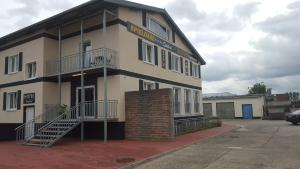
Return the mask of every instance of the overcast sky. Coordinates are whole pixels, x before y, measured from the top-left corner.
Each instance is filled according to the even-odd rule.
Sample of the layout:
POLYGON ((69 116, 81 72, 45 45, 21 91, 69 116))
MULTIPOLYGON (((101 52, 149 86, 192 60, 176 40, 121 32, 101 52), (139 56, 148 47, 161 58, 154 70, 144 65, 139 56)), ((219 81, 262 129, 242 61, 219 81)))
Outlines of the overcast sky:
MULTIPOLYGON (((263 82, 276 93, 292 91, 300 91, 300 1, 294 0, 183 0, 131 0, 133 1, 166 9, 206 61, 207 65, 203 67, 203 93, 228 92, 240 94, 247 94, 247 88, 257 82, 263 82)), ((2 36, 80 4, 88 0, 11 0, 4 3, 0 12, 0 36, 2 36)))

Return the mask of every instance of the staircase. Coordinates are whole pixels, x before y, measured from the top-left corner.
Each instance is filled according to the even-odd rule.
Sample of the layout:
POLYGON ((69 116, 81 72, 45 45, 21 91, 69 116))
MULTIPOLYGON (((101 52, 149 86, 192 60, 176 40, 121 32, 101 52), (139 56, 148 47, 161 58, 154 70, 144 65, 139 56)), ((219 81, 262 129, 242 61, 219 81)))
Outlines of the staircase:
POLYGON ((16 133, 16 141, 21 144, 33 146, 48 147, 54 144, 80 124, 83 120, 102 121, 105 119, 112 120, 117 120, 117 100, 108 100, 108 109, 106 113, 103 112, 104 102, 101 100, 95 100, 86 102, 81 106, 81 104, 75 106, 68 110, 63 113, 58 113, 61 111, 57 108, 49 111, 51 113, 44 113, 36 117, 32 120, 25 123, 15 129, 16 133), (85 116, 83 117, 79 115, 81 110, 84 110, 85 116))
POLYGON ((25 145, 33 146, 48 147, 52 145, 76 127, 81 123, 81 118, 77 115, 78 111, 81 106, 78 106, 78 105, 65 112, 50 120, 50 119, 45 120, 45 115, 43 114, 37 117, 31 121, 27 122, 15 129, 16 131, 16 138, 17 142, 18 142, 25 145))

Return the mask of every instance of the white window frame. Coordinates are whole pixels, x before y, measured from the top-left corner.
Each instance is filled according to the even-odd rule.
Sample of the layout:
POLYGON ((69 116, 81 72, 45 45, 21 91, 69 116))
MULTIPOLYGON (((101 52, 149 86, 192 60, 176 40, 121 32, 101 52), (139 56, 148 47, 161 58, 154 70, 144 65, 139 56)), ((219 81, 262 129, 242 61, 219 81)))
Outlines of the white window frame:
POLYGON ((142 45, 143 61, 146 63, 154 65, 155 61, 154 54, 154 45, 151 44, 143 40, 142 45), (149 46, 151 50, 150 57, 147 50, 149 46), (151 59, 150 61, 148 60, 151 59))
POLYGON ((26 64, 26 68, 25 75, 26 79, 30 80, 31 79, 35 79, 37 76, 37 65, 36 61, 32 62, 26 64), (34 71, 31 72, 34 72, 34 76, 30 77, 29 74, 29 66, 31 65, 35 65, 35 67, 32 67, 34 71))
POLYGON ((200 92, 196 90, 194 92, 194 112, 197 114, 201 113, 200 112, 200 92), (199 109, 198 110, 198 111, 195 110, 199 109))
POLYGON ((189 89, 184 89, 184 109, 186 114, 191 114, 191 90, 189 89))
POLYGON ((19 63, 20 65, 19 60, 19 54, 11 56, 8 57, 8 66, 7 64, 8 68, 8 74, 13 74, 18 72, 19 70, 19 63))
POLYGON ((17 110, 18 100, 18 93, 16 92, 9 92, 11 93, 7 93, 6 98, 6 111, 15 111, 17 110))
POLYGON ((155 90, 155 83, 150 81, 143 81, 143 90, 155 90))
POLYGON ((198 73, 199 75, 198 68, 198 64, 196 64, 192 62, 192 77, 194 77, 198 78, 199 77, 198 73))
POLYGON ((171 32, 166 25, 162 24, 154 18, 148 15, 147 18, 147 29, 156 35, 168 41, 170 41, 171 32), (161 27, 165 29, 166 31, 162 33, 160 33, 153 29, 156 29, 152 27, 151 26, 151 21, 157 24, 161 27))
POLYGON ((180 60, 180 56, 173 54, 171 56, 171 70, 176 71, 174 72, 180 73, 181 67, 180 60))
POLYGON ((179 115, 181 114, 181 101, 182 103, 181 98, 181 88, 175 87, 173 88, 174 100, 173 98, 174 106, 174 114, 179 115), (176 97, 177 95, 179 97, 176 99, 176 97), (178 92, 176 96, 176 92, 178 91, 178 92))

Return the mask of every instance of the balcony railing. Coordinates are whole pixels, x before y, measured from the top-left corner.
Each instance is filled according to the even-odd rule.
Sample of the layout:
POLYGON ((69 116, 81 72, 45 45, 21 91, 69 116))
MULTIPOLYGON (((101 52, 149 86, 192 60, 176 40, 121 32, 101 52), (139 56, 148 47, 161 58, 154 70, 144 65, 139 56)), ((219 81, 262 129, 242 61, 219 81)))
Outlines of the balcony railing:
MULTIPOLYGON (((116 65, 116 58, 117 52, 114 50, 106 48, 98 48, 100 49, 90 50, 92 51, 83 52, 84 61, 83 68, 85 70, 100 68, 104 66, 104 58, 107 58, 106 65, 106 66, 110 68, 114 68, 116 65)), ((61 74, 65 74, 77 72, 81 71, 82 60, 81 53, 77 53, 72 55, 64 56, 61 59, 61 74)), ((59 61, 58 59, 56 60, 51 60, 46 62, 46 75, 49 76, 54 76, 59 74, 59 61)))

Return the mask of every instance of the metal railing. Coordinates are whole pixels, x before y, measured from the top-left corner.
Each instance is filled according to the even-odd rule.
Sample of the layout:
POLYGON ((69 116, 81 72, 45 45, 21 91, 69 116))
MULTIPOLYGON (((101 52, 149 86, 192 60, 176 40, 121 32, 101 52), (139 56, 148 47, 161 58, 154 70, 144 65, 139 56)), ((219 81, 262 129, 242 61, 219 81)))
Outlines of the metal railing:
MULTIPOLYGON (((96 68, 100 68, 104 66, 104 58, 106 57, 107 59, 106 66, 112 68, 116 66, 116 61, 117 53, 115 50, 107 48, 100 48, 94 50, 83 52, 84 60, 84 70, 94 69, 96 68)), ((70 73, 77 72, 81 70, 81 66, 82 60, 81 53, 78 53, 70 55, 61 57, 61 74, 65 74, 70 73)), ((58 75, 59 73, 59 61, 58 59, 56 60, 52 60, 46 61, 46 76, 51 76, 58 75)))
POLYGON ((83 104, 79 104, 69 109, 64 112, 61 112, 60 106, 56 105, 47 105, 47 109, 44 113, 25 123, 15 129, 16 133, 16 142, 25 142, 29 140, 38 134, 44 129, 57 122, 61 120, 67 123, 72 122, 79 120, 103 120, 107 117, 108 120, 117 119, 117 108, 118 100, 108 100, 108 107, 106 117, 104 112, 104 101, 100 100, 96 100, 94 101, 88 101, 83 104), (85 113, 83 117, 81 115, 82 106, 84 106, 85 113))
POLYGON ((37 132, 38 131, 46 124, 56 118, 58 116, 49 116, 49 114, 48 113, 44 113, 37 116, 33 119, 21 125, 15 129, 16 133, 16 141, 18 142, 22 142, 30 139, 34 137, 34 136, 37 132))
POLYGON ((180 119, 175 119, 174 122, 175 134, 176 136, 192 132, 208 128, 217 127, 221 126, 222 124, 221 120, 217 118, 213 117, 194 117, 190 118, 180 119))

